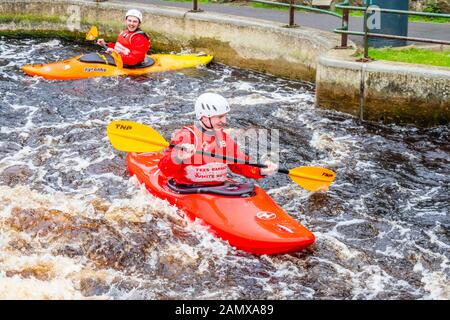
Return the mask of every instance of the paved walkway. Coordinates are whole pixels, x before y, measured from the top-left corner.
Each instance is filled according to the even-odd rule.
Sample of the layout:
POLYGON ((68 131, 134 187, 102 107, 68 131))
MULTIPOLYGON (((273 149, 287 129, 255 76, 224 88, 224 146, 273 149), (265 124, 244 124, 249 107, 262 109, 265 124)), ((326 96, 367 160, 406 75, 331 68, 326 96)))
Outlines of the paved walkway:
MULTIPOLYGON (((288 11, 269 9, 253 8, 243 4, 219 4, 207 3, 209 4, 198 3, 199 8, 205 11, 215 12, 238 16, 248 17, 284 23, 288 24, 288 11)), ((341 26, 341 19, 330 15, 324 14, 296 12, 295 17, 295 24, 331 32, 335 29, 341 26)), ((413 22, 408 25, 409 31, 408 35, 412 37, 427 38, 450 41, 450 24, 438 24, 413 22)), ((142 3, 172 7, 192 9, 192 2, 178 2, 159 0, 110 0, 110 2, 116 2, 121 3, 125 2, 134 3, 142 3)), ((353 31, 362 31, 363 19, 359 17, 350 17, 349 25, 349 29, 353 31)), ((349 37, 357 44, 362 45, 362 37, 354 36, 349 37)))

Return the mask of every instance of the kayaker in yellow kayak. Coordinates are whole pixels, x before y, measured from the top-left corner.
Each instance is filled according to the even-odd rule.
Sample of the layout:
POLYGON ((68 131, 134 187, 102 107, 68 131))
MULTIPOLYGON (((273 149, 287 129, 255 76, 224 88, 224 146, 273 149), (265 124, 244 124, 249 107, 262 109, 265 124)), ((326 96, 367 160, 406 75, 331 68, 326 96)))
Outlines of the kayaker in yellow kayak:
POLYGON ((240 163, 227 162, 200 154, 196 151, 208 152, 220 155, 237 158, 243 161, 248 161, 249 157, 240 151, 235 141, 223 131, 227 121, 227 115, 230 110, 229 102, 220 95, 212 93, 204 93, 197 98, 195 105, 195 112, 197 120, 193 126, 183 127, 172 140, 170 144, 180 146, 179 148, 169 147, 166 151, 158 166, 162 173, 168 177, 172 177, 177 184, 192 185, 219 185, 226 182, 228 167, 234 172, 249 178, 258 179, 277 172, 278 165, 270 161, 265 162, 266 168, 260 168, 240 163))
MULTIPOLYGON (((132 9, 127 11, 125 17, 126 29, 120 33, 115 43, 112 42, 107 44, 106 53, 111 53, 114 51, 121 55, 124 66, 134 66, 139 64, 145 60, 147 52, 150 48, 150 37, 143 31, 140 28, 143 18, 142 13, 138 10, 132 9)), ((105 47, 106 43, 104 39, 98 39, 97 44, 105 47)))

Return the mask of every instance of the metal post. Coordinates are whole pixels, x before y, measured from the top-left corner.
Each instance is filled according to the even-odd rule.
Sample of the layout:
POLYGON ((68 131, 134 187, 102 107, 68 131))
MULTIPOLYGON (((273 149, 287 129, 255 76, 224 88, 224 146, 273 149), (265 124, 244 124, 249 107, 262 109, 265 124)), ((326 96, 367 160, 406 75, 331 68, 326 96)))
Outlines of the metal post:
POLYGON ((193 4, 193 9, 188 12, 201 12, 204 10, 199 9, 198 6, 198 0, 192 0, 193 4))
MULTIPOLYGON (((342 30, 348 31, 349 19, 349 10, 348 8, 344 8, 343 10, 342 25, 342 30)), ((348 34, 344 33, 342 34, 341 35, 341 46, 342 48, 346 48, 348 44, 348 34)))
POLYGON ((368 29, 367 22, 368 18, 367 13, 369 5, 369 1, 366 1, 366 4, 364 14, 364 59, 369 59, 368 52, 369 43, 368 38, 368 29))
POLYGON ((295 24, 294 20, 295 8, 294 9, 293 4, 294 0, 290 0, 289 11, 289 27, 293 27, 295 24))

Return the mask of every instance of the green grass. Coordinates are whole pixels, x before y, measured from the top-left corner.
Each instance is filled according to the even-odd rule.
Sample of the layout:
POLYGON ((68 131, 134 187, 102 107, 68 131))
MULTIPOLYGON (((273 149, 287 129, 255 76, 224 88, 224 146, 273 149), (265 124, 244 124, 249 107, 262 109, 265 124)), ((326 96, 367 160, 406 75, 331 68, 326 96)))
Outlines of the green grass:
POLYGON ((450 19, 446 18, 434 17, 413 16, 409 16, 409 22, 417 22, 436 23, 441 23, 446 24, 444 23, 450 24, 450 19))
POLYGON ((377 49, 369 48, 369 57, 370 57, 376 60, 382 60, 402 62, 438 66, 450 67, 450 50, 442 51, 434 51, 426 49, 409 48, 407 49, 397 49, 387 48, 377 49))
POLYGON ((37 16, 26 14, 1 14, 0 17, 0 23, 7 23, 25 21, 41 23, 43 22, 54 23, 60 23, 64 21, 58 16, 37 16))

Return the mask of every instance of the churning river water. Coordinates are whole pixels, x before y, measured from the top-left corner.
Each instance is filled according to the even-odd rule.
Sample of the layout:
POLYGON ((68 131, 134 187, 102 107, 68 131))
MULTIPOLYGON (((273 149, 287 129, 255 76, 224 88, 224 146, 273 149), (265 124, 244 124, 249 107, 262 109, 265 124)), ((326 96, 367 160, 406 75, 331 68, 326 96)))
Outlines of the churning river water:
POLYGON ((201 68, 134 78, 100 78, 72 81, 48 81, 24 75, 18 67, 28 63, 40 63, 60 60, 90 51, 95 48, 58 39, 0 39, 0 298, 75 299, 81 298, 108 299, 450 299, 449 178, 450 149, 448 125, 425 130, 412 127, 363 123, 347 115, 314 107, 314 85, 286 80, 215 64, 201 68), (206 91, 221 93, 231 101, 230 129, 253 129, 279 130, 279 156, 281 165, 290 168, 303 165, 318 165, 333 169, 338 175, 327 193, 311 193, 295 184, 286 176, 276 174, 258 183, 288 212, 316 235, 316 244, 300 252, 270 256, 255 256, 236 249, 212 235, 200 221, 189 221, 174 207, 152 196, 127 173, 124 162, 125 153, 115 150, 109 143, 105 129, 111 121, 120 119, 136 121, 152 126, 168 138, 180 127, 193 122, 193 103, 198 95, 206 91))

